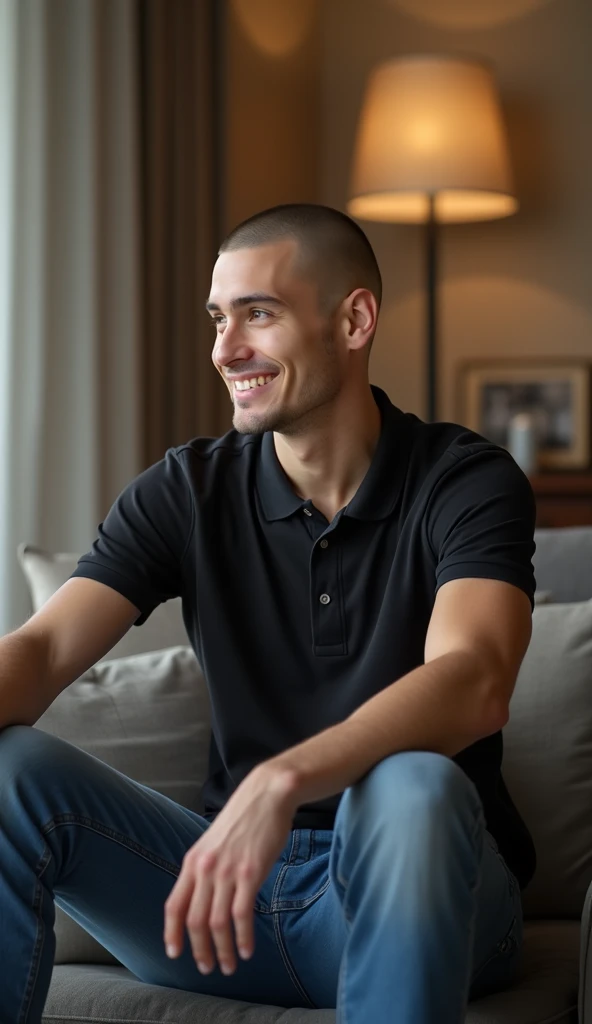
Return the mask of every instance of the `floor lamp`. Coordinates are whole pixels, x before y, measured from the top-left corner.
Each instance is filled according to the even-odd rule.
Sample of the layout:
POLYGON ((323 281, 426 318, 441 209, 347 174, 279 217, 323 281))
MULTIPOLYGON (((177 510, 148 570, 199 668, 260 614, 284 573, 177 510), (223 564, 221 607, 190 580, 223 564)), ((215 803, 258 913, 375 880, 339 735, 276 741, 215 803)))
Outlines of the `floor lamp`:
POLYGON ((484 220, 509 216, 517 210, 505 132, 491 67, 479 61, 446 56, 414 55, 391 60, 378 66, 369 78, 357 131, 348 212, 356 219, 424 224, 426 240, 426 357, 427 371, 426 404, 428 420, 436 420, 438 365, 437 266, 438 224, 484 220))

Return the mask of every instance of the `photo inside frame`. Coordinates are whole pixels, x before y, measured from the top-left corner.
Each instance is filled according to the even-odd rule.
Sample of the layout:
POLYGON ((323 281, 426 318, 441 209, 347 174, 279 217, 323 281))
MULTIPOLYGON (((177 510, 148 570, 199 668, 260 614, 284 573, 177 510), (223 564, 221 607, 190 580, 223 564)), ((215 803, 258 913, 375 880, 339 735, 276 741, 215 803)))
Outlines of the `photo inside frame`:
POLYGON ((532 416, 539 445, 544 448, 558 451, 568 449, 574 444, 574 384, 569 378, 537 382, 501 381, 492 380, 483 383, 480 393, 479 426, 477 431, 494 443, 507 446, 509 423, 516 414, 526 412, 532 416))

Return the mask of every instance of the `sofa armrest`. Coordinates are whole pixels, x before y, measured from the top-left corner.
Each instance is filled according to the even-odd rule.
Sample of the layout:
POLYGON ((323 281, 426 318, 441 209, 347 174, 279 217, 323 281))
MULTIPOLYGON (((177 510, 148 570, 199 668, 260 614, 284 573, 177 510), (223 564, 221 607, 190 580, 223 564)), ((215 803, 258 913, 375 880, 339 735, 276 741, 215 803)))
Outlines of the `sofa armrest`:
POLYGON ((592 894, 592 882, 586 894, 581 919, 580 958, 580 967, 578 1005, 578 1016, 579 1024, 592 1024, 592 894))

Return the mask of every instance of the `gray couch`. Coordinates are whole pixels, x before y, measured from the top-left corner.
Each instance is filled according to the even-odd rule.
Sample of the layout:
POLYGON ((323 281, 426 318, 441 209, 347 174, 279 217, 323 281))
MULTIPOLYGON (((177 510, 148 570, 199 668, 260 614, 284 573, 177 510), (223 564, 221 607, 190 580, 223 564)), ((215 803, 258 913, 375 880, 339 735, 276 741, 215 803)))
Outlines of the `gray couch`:
MULTIPOLYGON (((541 1024, 545 1022, 592 1024, 592 1002, 586 983, 592 980, 592 958, 589 954, 592 862, 592 528, 538 531, 536 562, 538 588, 547 598, 535 609, 533 638, 517 683, 505 736, 504 776, 515 801, 533 834, 539 855, 536 875, 524 894, 525 940, 519 975, 510 990, 470 1003, 466 1020, 472 1024, 541 1024)), ((78 745, 132 777, 200 812, 209 732, 209 704, 203 677, 187 642, 178 602, 167 602, 142 628, 132 629, 103 661, 65 690, 35 725, 78 745)), ((291 1008, 218 999, 142 983, 62 911, 56 908, 56 956, 43 1022, 78 1024, 94 1021, 169 1024, 335 1024, 335 1011, 291 1008)), ((19 557, 31 588, 32 608, 38 607, 67 578, 77 561, 74 555, 50 556, 30 546, 20 546, 19 557)))

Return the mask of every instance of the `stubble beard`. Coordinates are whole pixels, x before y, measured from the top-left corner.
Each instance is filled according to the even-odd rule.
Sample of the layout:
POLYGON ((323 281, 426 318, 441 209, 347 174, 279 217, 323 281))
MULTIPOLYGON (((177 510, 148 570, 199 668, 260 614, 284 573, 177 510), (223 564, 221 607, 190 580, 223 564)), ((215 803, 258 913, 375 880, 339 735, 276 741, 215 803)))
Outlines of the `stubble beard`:
POLYGON ((265 410, 258 412, 238 407, 232 398, 234 408, 233 425, 237 432, 247 434, 261 434, 268 431, 272 431, 290 436, 297 436, 310 430, 322 416, 323 407, 338 395, 340 388, 340 379, 337 361, 335 357, 335 345, 332 331, 328 331, 322 338, 323 361, 315 368, 299 396, 297 406, 290 409, 282 408, 265 410))

